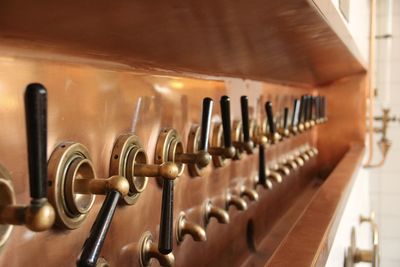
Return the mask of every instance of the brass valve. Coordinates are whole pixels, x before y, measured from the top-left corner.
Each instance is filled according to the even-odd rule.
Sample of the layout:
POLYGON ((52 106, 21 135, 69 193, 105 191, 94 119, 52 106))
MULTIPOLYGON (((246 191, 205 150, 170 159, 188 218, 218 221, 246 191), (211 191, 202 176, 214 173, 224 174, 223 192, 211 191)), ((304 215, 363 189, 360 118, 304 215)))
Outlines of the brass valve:
POLYGON ((270 179, 278 183, 282 183, 283 181, 282 175, 276 171, 274 170, 266 169, 266 176, 270 179))
POLYGON ((185 212, 181 212, 178 218, 175 229, 176 229, 176 235, 177 243, 180 244, 184 239, 185 235, 190 235, 193 239, 195 241, 200 242, 204 242, 207 240, 206 233, 202 226, 193 222, 188 220, 185 212))
POLYGON ((218 123, 214 124, 212 132, 211 144, 209 148, 209 152, 212 156, 213 164, 217 167, 221 167, 225 165, 226 159, 233 158, 236 154, 236 148, 232 145, 231 130, 230 107, 230 98, 227 96, 222 96, 220 100, 220 106, 222 121, 222 123, 218 123))
POLYGON ((290 169, 286 166, 284 164, 280 164, 276 162, 275 162, 271 164, 270 171, 276 172, 282 175, 284 175, 286 176, 290 174, 290 169))
POLYGON ((25 106, 28 152, 28 156, 30 191, 31 202, 27 205, 16 205, 14 189, 10 174, 4 167, 0 166, 0 192, 2 196, 0 202, 0 221, 2 232, 0 247, 3 246, 10 236, 12 229, 12 225, 24 225, 32 231, 40 232, 48 229, 53 226, 55 219, 55 213, 53 208, 49 203, 47 199, 47 102, 47 92, 43 85, 39 84, 29 84, 26 89, 25 94, 25 106))

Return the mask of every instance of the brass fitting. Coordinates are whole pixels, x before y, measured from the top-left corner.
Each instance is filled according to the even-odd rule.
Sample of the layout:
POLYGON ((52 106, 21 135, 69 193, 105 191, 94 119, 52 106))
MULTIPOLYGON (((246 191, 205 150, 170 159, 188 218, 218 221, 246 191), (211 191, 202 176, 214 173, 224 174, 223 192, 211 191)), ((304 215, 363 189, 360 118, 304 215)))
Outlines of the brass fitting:
POLYGON ((192 236, 193 240, 196 241, 201 242, 205 242, 207 239, 205 230, 199 225, 195 223, 188 220, 187 220, 185 212, 181 212, 178 218, 176 225, 176 233, 177 243, 180 244, 184 239, 184 235, 188 235, 192 236))
POLYGON ((226 202, 225 207, 228 211, 230 206, 234 206, 237 210, 243 211, 247 210, 248 207, 246 202, 239 196, 235 195, 230 192, 227 192, 226 195, 226 202))
POLYGON ((139 260, 140 266, 147 267, 147 266, 151 266, 152 260, 152 259, 156 259, 162 267, 163 266, 170 267, 174 267, 175 265, 175 259, 173 254, 171 253, 165 255, 159 252, 157 244, 153 242, 153 238, 150 232, 145 232, 142 236, 139 242, 139 260))
POLYGON ((226 210, 223 209, 215 206, 211 201, 212 200, 208 200, 205 204, 204 213, 204 223, 206 227, 209 223, 211 218, 215 218, 219 223, 224 224, 228 224, 230 220, 229 217, 229 215, 226 210))
POLYGON ((240 189, 240 196, 242 197, 246 196, 250 201, 258 201, 259 197, 259 196, 256 190, 249 188, 243 185, 242 185, 240 189))

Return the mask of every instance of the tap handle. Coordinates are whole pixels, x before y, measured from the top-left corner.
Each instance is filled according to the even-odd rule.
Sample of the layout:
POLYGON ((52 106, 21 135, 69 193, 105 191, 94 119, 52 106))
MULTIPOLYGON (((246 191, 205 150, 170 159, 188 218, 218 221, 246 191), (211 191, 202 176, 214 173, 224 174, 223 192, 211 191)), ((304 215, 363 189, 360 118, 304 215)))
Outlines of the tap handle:
POLYGON ((242 123, 243 136, 244 142, 248 143, 250 141, 249 122, 249 118, 248 101, 248 97, 246 96, 241 96, 241 100, 240 98, 241 103, 241 107, 242 123))
POLYGON ((298 123, 304 122, 303 121, 303 119, 305 110, 306 96, 304 95, 301 96, 299 111, 298 119, 298 123))
POLYGON ((314 114, 316 120, 317 118, 317 121, 320 117, 320 96, 316 96, 315 99, 315 105, 314 114))
POLYGON ((43 85, 36 83, 32 83, 27 86, 25 93, 25 111, 27 136, 28 156, 30 187, 30 195, 32 199, 36 199, 45 198, 47 195, 47 91, 43 85))
POLYGON ((260 184, 264 186, 266 183, 266 176, 265 159, 265 149, 263 144, 262 144, 260 145, 259 146, 259 175, 258 184, 260 184))
POLYGON ((274 121, 272 106, 272 104, 269 100, 267 103, 266 101, 265 107, 267 115, 267 119, 269 127, 270 132, 272 135, 276 133, 276 127, 274 121))
POLYGON ((173 240, 172 236, 173 232, 173 201, 174 185, 174 181, 165 179, 163 179, 162 207, 161 210, 159 241, 158 248, 160 252, 165 255, 172 252, 173 244, 173 240))
POLYGON ((304 98, 303 114, 303 122, 307 122, 308 121, 309 105, 309 96, 307 95, 305 95, 304 98))
POLYGON ((213 101, 212 99, 207 97, 203 99, 202 122, 201 120, 201 135, 200 139, 199 150, 207 151, 208 149, 208 142, 210 129, 211 115, 212 115, 213 101))
POLYGON ((285 107, 284 110, 283 124, 283 128, 286 130, 288 128, 288 124, 289 108, 287 107, 285 107))
POLYGON ((321 107, 322 109, 322 117, 325 118, 326 118, 326 98, 324 95, 321 100, 323 101, 321 101, 322 103, 321 107))
POLYGON ((230 109, 230 98, 227 96, 222 96, 220 102, 222 121, 223 130, 224 144, 225 148, 227 148, 232 146, 231 133, 231 128, 230 109))
POLYGON ((77 267, 92 267, 96 266, 97 261, 99 257, 101 250, 114 215, 121 193, 116 190, 112 190, 107 194, 95 221, 92 226, 90 233, 84 244, 80 255, 77 261, 77 267))
POLYGON ((315 106, 315 97, 311 96, 309 96, 309 109, 308 120, 312 120, 313 118, 313 110, 315 109, 314 104, 315 106))
POLYGON ((292 116, 292 120, 291 125, 293 126, 297 126, 299 122, 300 103, 300 100, 299 99, 295 99, 294 102, 293 112, 292 116))

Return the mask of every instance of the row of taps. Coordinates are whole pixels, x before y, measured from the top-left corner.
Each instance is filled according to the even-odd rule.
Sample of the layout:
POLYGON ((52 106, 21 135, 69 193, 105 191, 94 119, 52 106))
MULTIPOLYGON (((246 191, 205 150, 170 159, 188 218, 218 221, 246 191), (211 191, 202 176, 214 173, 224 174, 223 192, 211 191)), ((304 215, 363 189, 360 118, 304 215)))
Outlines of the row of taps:
MULTIPOLYGON (((258 174, 253 180, 253 186, 273 187, 271 181, 282 182, 282 175, 288 175, 318 153, 317 149, 307 145, 288 153, 266 166, 265 148, 306 131, 326 121, 326 101, 324 96, 303 95, 300 99, 294 99, 293 108, 285 107, 282 118, 278 121, 274 116, 272 102, 265 102, 266 121, 259 123, 249 117, 248 96, 240 97, 242 121, 231 122, 229 96, 222 96, 220 102, 221 122, 211 124, 213 102, 212 98, 204 98, 202 109, 201 124, 191 127, 188 138, 186 152, 183 146, 182 138, 174 128, 161 128, 156 146, 153 164, 149 164, 147 156, 138 136, 133 133, 123 134, 116 140, 110 159, 110 178, 97 178, 88 149, 82 144, 70 141, 60 142, 47 160, 47 91, 43 85, 36 83, 28 85, 25 92, 25 108, 28 149, 29 180, 31 201, 30 205, 16 205, 12 181, 8 173, 1 166, 0 189, 7 200, 1 204, 0 215, 0 224, 8 226, 2 246, 10 234, 13 225, 25 225, 32 231, 44 231, 54 226, 72 230, 78 228, 84 221, 93 205, 96 195, 106 195, 105 199, 77 260, 77 266, 96 266, 101 262, 100 253, 113 217, 118 204, 125 205, 134 205, 147 185, 149 177, 157 178, 158 183, 162 188, 162 204, 160 220, 158 246, 153 243, 151 234, 147 234, 141 239, 140 261, 143 266, 148 266, 152 258, 156 258, 163 265, 173 266, 173 212, 174 182, 183 172, 186 164, 191 177, 203 176, 212 161, 215 168, 223 167, 230 161, 240 160, 244 154, 253 154, 258 147, 259 168, 258 174)), ((221 223, 229 223, 229 216, 226 210, 232 205, 241 210, 246 209, 247 203, 236 195, 245 196, 250 200, 255 201, 259 198, 255 190, 242 186, 237 192, 230 190, 226 196, 226 205, 225 210, 218 208, 209 199, 205 206, 205 225, 213 216, 221 223)), ((175 234, 179 244, 185 234, 191 234, 196 241, 205 241, 205 229, 187 220, 183 211, 177 221, 175 234)))

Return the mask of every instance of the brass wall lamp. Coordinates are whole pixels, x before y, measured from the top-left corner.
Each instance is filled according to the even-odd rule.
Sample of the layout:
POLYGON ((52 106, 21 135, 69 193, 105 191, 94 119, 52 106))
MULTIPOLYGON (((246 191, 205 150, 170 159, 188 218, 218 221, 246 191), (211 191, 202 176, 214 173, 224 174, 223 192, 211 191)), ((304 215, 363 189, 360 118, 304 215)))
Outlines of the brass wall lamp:
POLYGON ((186 235, 190 235, 194 241, 200 242, 204 242, 207 240, 206 233, 204 229, 201 225, 195 223, 189 220, 186 213, 182 211, 179 215, 176 224, 175 228, 176 232, 176 237, 178 245, 182 243, 183 242, 186 235))
POLYGON ((236 154, 236 148, 232 145, 231 130, 230 105, 230 98, 227 96, 222 96, 220 100, 220 107, 221 113, 222 123, 217 123, 213 125, 211 143, 208 151, 212 155, 212 159, 215 167, 221 167, 225 165, 227 159, 233 158, 236 154))
POLYGON ((10 236, 13 225, 24 225, 32 231, 38 232, 46 230, 52 227, 55 220, 55 213, 53 208, 49 203, 47 199, 47 102, 47 90, 40 84, 29 84, 26 89, 25 94, 25 108, 27 135, 28 153, 29 177, 31 203, 28 205, 16 205, 15 194, 14 189, 10 175, 6 169, 0 166, 0 191, 1 195, 0 202, 0 247, 3 246, 10 236))

